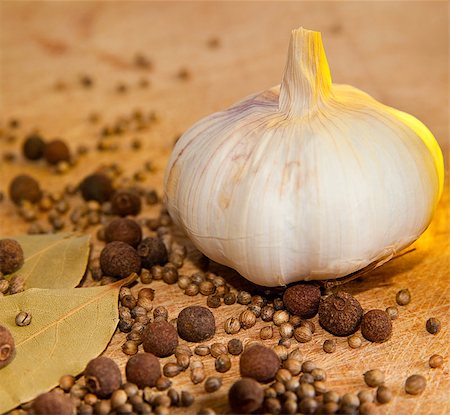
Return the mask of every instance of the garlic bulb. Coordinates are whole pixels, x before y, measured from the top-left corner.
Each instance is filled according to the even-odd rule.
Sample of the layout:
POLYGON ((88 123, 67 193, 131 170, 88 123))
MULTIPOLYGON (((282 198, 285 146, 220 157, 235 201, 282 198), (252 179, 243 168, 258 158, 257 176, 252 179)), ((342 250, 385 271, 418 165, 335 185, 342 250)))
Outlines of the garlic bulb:
POLYGON ((332 279, 347 275, 370 265, 380 265, 419 237, 429 224, 443 187, 443 160, 441 151, 431 132, 419 121, 412 116, 379 103, 367 94, 351 86, 332 84, 320 33, 301 29, 292 31, 286 67, 281 85, 249 97, 222 112, 213 114, 199 121, 180 138, 175 147, 166 171, 165 192, 167 207, 172 217, 184 230, 197 248, 214 261, 232 267, 249 280, 265 286, 277 286, 300 280, 332 279))

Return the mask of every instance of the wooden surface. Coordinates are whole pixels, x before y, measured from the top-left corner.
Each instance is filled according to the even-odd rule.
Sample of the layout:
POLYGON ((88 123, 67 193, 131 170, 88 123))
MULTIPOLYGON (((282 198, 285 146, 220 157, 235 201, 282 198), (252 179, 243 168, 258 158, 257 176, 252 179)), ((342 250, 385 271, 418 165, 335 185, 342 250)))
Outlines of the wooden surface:
MULTIPOLYGON (((43 163, 31 164, 20 157, 13 163, 0 162, 0 190, 5 191, 11 178, 22 171, 38 177, 44 188, 54 191, 92 171, 102 162, 117 161, 130 175, 149 159, 156 165, 156 172, 149 176, 145 184, 161 190, 164 167, 175 138, 201 116, 228 106, 240 98, 278 83, 283 70, 290 30, 301 25, 322 32, 334 81, 355 85, 385 103, 413 114, 429 126, 439 141, 446 157, 449 151, 448 110, 448 6, 447 2, 245 3, 169 3, 1 2, 0 84, 1 126, 5 127, 12 116, 20 119, 19 141, 11 144, 1 141, 1 153, 17 150, 25 133, 37 127, 46 137, 64 137, 73 149, 82 143, 94 148, 99 128, 86 120, 93 111, 100 113, 104 123, 137 109, 156 112, 161 120, 149 130, 136 134, 127 134, 120 140, 120 153, 90 153, 66 176, 57 176, 43 163), (141 70, 132 65, 135 53, 143 53, 153 60, 153 70, 141 70), (96 81, 91 89, 81 88, 77 81, 80 74, 88 74, 96 81), (139 153, 130 149, 130 140, 138 135, 145 143, 139 153), (130 85, 127 94, 117 94, 114 89, 119 81, 130 85), (176 75, 181 68, 188 68, 192 78, 183 82, 176 75), (217 36, 222 44, 216 49, 207 48, 207 40, 217 36), (149 79, 152 85, 146 90, 135 86, 142 77, 149 79), (57 93, 52 86, 61 80, 69 87, 57 93)), ((449 414, 449 300, 450 236, 448 209, 448 186, 431 226, 415 245, 416 250, 383 266, 363 279, 350 283, 346 288, 357 297, 365 309, 394 306, 396 291, 408 287, 412 294, 412 304, 401 308, 392 338, 384 344, 371 344, 365 341, 359 350, 349 349, 345 338, 338 340, 337 352, 327 355, 321 349, 322 341, 332 337, 319 327, 311 342, 299 346, 306 356, 328 371, 328 387, 342 393, 364 389, 363 372, 374 367, 386 371, 387 383, 394 391, 394 401, 382 408, 385 414, 449 414), (403 390, 404 379, 412 373, 423 374, 429 383, 421 397, 407 396, 403 390), (441 319, 443 326, 440 334, 433 336, 425 331, 425 321, 432 316, 441 319), (435 352, 445 357, 444 368, 430 370, 427 359, 435 352)), ((192 390, 198 398, 195 409, 210 406, 221 412, 227 411, 226 396, 229 386, 238 373, 238 358, 232 358, 232 370, 223 375, 224 387, 210 395, 204 394, 202 385, 192 386, 186 372, 174 379, 174 387, 192 390)), ((186 304, 205 304, 206 297, 187 298, 177 287, 154 282, 151 286, 156 289, 155 305, 166 305, 173 319, 186 304)), ((0 233, 13 235, 25 232, 28 226, 19 217, 10 200, 0 203, 0 233)), ((238 314, 243 306, 223 306, 216 311, 218 340, 227 341, 230 337, 224 334, 223 323, 227 317, 238 314)), ((124 335, 117 334, 105 352, 124 366, 126 359, 120 349, 124 335)), ((242 340, 257 338, 262 322, 238 335, 242 340)), ((207 357, 205 364, 210 375, 214 374, 214 360, 207 357)), ((182 272, 188 273, 194 267, 189 260, 182 272)), ((147 217, 156 216, 157 208, 145 211, 147 217)), ((233 272, 218 268, 226 276, 233 272)))

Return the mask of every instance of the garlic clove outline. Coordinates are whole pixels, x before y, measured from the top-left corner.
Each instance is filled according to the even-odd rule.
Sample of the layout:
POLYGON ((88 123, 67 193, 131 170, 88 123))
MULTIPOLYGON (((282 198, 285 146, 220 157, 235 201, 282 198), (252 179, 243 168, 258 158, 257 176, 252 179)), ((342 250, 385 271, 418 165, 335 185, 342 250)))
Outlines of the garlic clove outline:
POLYGON ((235 269, 249 280, 264 286, 284 285, 299 280, 333 279, 350 274, 373 264, 379 265, 416 240, 428 225, 443 189, 443 159, 439 146, 430 131, 413 116, 381 104, 367 94, 351 86, 332 83, 320 33, 301 28, 292 32, 282 84, 246 98, 224 111, 210 115, 198 122, 178 140, 168 164, 165 177, 165 198, 169 212, 199 250, 215 261, 235 269))

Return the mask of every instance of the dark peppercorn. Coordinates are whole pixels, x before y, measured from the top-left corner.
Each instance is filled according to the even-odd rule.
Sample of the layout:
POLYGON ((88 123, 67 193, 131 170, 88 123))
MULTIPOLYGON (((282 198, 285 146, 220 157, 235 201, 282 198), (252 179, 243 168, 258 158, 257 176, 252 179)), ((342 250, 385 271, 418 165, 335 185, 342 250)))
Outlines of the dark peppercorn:
POLYGON ((228 352, 233 355, 238 355, 242 353, 243 349, 243 345, 241 340, 237 338, 234 338, 229 341, 227 346, 228 348, 228 352))
POLYGON ((32 405, 33 415, 47 415, 51 414, 66 415, 73 415, 75 412, 75 407, 71 399, 66 395, 54 392, 49 392, 40 395, 35 399, 32 405))
POLYGON ((319 307, 319 321, 324 329, 337 336, 346 336, 357 331, 360 325, 363 315, 363 311, 361 306, 355 298, 346 292, 339 292, 329 296, 325 299, 321 299, 319 307))
POLYGON ((86 385, 90 391, 100 397, 107 397, 114 391, 119 388, 122 382, 121 373, 119 368, 115 362, 111 359, 103 356, 100 356, 90 361, 86 367, 84 373, 86 385))
POLYGON ((286 289, 283 296, 283 301, 286 308, 291 314, 298 315, 304 318, 312 318, 317 314, 320 302, 320 290, 319 286, 308 284, 297 284, 286 289))
POLYGON ((139 274, 141 267, 141 259, 134 248, 124 242, 114 241, 116 242, 111 242, 106 245, 101 252, 100 257, 100 264, 103 274, 115 277, 124 278, 134 272, 139 274))
POLYGON ((141 258, 143 267, 149 269, 155 265, 164 265, 168 260, 168 255, 167 250, 163 242, 160 238, 154 237, 147 237, 138 245, 137 252, 141 258))
POLYGON ((161 369, 159 361, 157 357, 150 353, 139 353, 129 359, 125 369, 128 382, 136 384, 139 388, 143 388, 147 386, 151 387, 155 386, 157 381, 161 375, 161 369))
POLYGON ((265 383, 273 380, 280 366, 280 360, 276 353, 271 349, 261 345, 256 344, 249 347, 241 354, 240 361, 240 373, 242 377, 250 377, 256 379, 257 381, 265 383))
POLYGON ((62 161, 66 161, 66 162, 70 161, 70 151, 66 143, 60 139, 56 139, 49 142, 45 145, 44 152, 44 156, 46 160, 49 164, 55 165, 62 161))
POLYGON ((0 325, 0 369, 6 366, 14 359, 15 353, 15 344, 14 339, 9 330, 5 327, 0 325))
POLYGON ((258 382, 250 378, 242 378, 233 384, 229 391, 228 396, 229 405, 234 413, 245 414, 250 414, 256 411, 262 405, 264 398, 264 393, 262 388, 258 382))
POLYGON ((45 143, 41 136, 35 133, 28 135, 23 144, 22 150, 25 158, 32 160, 37 160, 43 157, 45 147, 45 143))
POLYGON ((132 190, 124 190, 117 190, 112 197, 111 201, 113 213, 120 216, 135 215, 139 214, 141 210, 141 199, 138 193, 132 190))
POLYGON ((374 342, 383 342, 389 339, 391 335, 392 331, 392 323, 390 318, 388 314, 383 310, 377 310, 369 310, 364 316, 361 323, 361 332, 364 337, 368 340, 374 342))
POLYGON ((427 320, 426 325, 426 330, 431 334, 437 334, 440 330, 441 326, 441 322, 437 319, 435 318, 431 318, 427 320))
POLYGON ((20 243, 15 240, 11 239, 0 239, 0 272, 4 274, 9 274, 14 272, 21 268, 24 262, 24 254, 20 243))
POLYGON ((201 342, 209 339, 213 337, 215 333, 215 320, 214 316, 210 310, 201 306, 191 306, 185 308, 179 313, 177 321, 177 328, 179 336, 186 341, 197 342, 201 342))
POLYGON ((130 245, 135 248, 138 246, 141 241, 142 237, 142 232, 141 228, 138 223, 133 220, 125 218, 116 218, 107 225, 105 229, 105 238, 106 242, 119 241, 124 242, 130 245))
POLYGON ((145 352, 152 353, 159 357, 165 357, 173 354, 178 344, 178 335, 173 325, 166 321, 156 321, 147 325, 147 326, 143 334, 143 347, 145 352))
POLYGON ((101 203, 109 201, 114 191, 114 188, 111 179, 107 176, 101 173, 96 173, 86 176, 79 186, 82 196, 86 201, 94 200, 101 203))
POLYGON ((24 200, 26 200, 32 203, 37 203, 42 197, 42 192, 40 188, 39 184, 35 179, 28 175, 22 174, 17 176, 11 181, 9 189, 9 194, 11 199, 14 203, 18 205, 24 200))

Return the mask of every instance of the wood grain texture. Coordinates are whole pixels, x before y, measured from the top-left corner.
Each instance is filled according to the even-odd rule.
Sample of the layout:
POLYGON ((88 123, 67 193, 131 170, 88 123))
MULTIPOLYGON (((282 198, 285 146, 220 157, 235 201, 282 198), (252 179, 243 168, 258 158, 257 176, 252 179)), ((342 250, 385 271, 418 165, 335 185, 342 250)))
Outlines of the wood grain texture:
MULTIPOLYGON (((31 164, 21 157, 13 163, 0 162, 0 190, 6 191, 11 178, 22 171, 37 176, 44 187, 54 191, 94 170, 101 163, 116 160, 130 175, 147 160, 153 160, 156 172, 147 178, 146 184, 161 191, 164 168, 176 136, 202 116, 226 107, 245 96, 279 83, 283 71, 290 29, 302 26, 322 32, 334 82, 351 84, 366 91, 383 102, 417 116, 432 130, 441 145, 448 165, 448 4, 444 2, 288 2, 284 3, 68 2, 1 2, 0 7, 0 102, 1 126, 5 127, 11 117, 20 117, 19 141, 11 144, 1 141, 1 153, 18 150, 24 133, 37 127, 46 137, 64 137, 74 149, 80 143, 93 148, 99 127, 86 122, 89 113, 100 112, 105 123, 136 109, 157 112, 161 120, 157 125, 141 134, 143 148, 138 152, 130 149, 131 134, 120 140, 120 153, 90 153, 63 179, 41 163, 31 164), (138 51, 149 56, 155 65, 152 71, 138 69, 131 62, 138 51), (90 74, 96 83, 90 90, 77 85, 79 74, 90 74), (213 50, 205 45, 211 36, 219 36, 222 46, 213 50), (181 82, 176 75, 180 68, 189 68, 191 80, 181 82), (114 89, 119 81, 130 85, 127 94, 117 94, 114 89), (55 92, 53 86, 58 79, 69 85, 64 92, 55 92), (151 81, 149 89, 140 89, 136 85, 143 76, 151 81)), ((396 291, 409 287, 413 299, 410 305, 401 308, 392 338, 384 344, 371 344, 365 341, 359 350, 349 350, 345 338, 339 339, 336 352, 327 356, 321 349, 323 341, 331 337, 319 327, 311 342, 299 346, 306 356, 328 371, 327 385, 341 393, 364 389, 363 372, 374 367, 386 371, 388 385, 393 389, 395 399, 381 410, 387 414, 449 414, 449 289, 450 247, 449 191, 447 187, 436 215, 430 227, 414 246, 416 250, 385 265, 364 278, 350 283, 346 288, 357 297, 365 309, 394 306, 396 291), (404 379, 413 372, 423 374, 428 380, 427 390, 419 397, 407 396, 403 390, 404 379), (443 326, 440 334, 433 336, 425 331, 425 321, 432 316, 441 319, 443 326), (428 369, 428 358, 436 352, 446 358, 443 369, 428 369)), ((232 370, 223 375, 224 387, 208 396, 201 385, 192 386, 187 372, 174 379, 174 387, 192 390, 198 398, 190 413, 201 407, 213 407, 219 412, 227 412, 226 396, 229 386, 238 375, 238 358, 232 357, 232 370)), ((166 305, 173 319, 186 304, 206 304, 206 297, 187 298, 177 287, 154 281, 151 286, 156 289, 155 305, 166 305)), ((13 235, 25 232, 28 225, 21 220, 11 202, 5 199, 0 206, 0 234, 13 235)), ((223 323, 229 316, 238 315, 243 306, 221 306, 216 312, 218 335, 216 341, 232 338, 223 333, 223 323)), ((117 333, 105 353, 125 366, 126 358, 119 349, 125 335, 117 333)), ((237 336, 244 340, 257 338, 263 322, 237 336)), ((217 267, 219 271, 236 283, 241 281, 232 271, 217 267)), ((213 359, 205 359, 208 375, 215 373, 213 359)), ((191 258, 182 273, 190 273, 195 267, 191 258)), ((144 212, 149 218, 157 214, 157 208, 144 212)), ((95 242, 97 253, 102 244, 95 242)), ((190 246, 190 258, 196 257, 190 246)))

